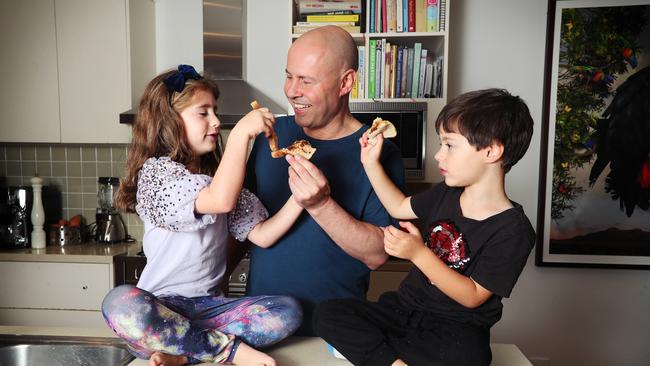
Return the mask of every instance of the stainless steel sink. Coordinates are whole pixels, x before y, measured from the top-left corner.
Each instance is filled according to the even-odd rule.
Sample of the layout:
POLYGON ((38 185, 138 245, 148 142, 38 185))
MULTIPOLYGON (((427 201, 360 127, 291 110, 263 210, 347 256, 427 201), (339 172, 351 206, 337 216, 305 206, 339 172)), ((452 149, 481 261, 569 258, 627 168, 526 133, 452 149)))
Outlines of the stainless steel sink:
POLYGON ((134 359, 119 340, 115 339, 80 337, 45 337, 23 336, 4 336, 0 337, 0 366, 124 366, 134 359))

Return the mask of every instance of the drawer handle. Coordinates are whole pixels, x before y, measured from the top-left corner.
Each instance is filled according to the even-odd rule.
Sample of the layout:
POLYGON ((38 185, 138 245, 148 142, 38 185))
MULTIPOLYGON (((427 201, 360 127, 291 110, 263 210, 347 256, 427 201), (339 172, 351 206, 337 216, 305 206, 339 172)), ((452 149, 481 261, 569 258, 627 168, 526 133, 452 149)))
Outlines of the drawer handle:
POLYGON ((134 276, 135 280, 139 280, 139 277, 138 268, 135 268, 134 271, 134 276))
POLYGON ((83 285, 82 288, 83 290, 87 290, 88 288, 88 286, 87 285, 83 285))

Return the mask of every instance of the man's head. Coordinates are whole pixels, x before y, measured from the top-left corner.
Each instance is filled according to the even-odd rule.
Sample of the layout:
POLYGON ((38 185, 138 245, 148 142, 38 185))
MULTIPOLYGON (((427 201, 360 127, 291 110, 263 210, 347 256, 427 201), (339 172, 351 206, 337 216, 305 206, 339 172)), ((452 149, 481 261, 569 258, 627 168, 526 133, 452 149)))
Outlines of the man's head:
POLYGON ((455 98, 444 107, 437 118, 435 126, 437 131, 458 133, 464 136, 470 144, 478 150, 483 149, 493 144, 503 145, 503 152, 500 159, 505 174, 521 159, 529 146, 533 131, 533 121, 528 108, 523 100, 517 96, 513 96, 504 89, 486 89, 465 93, 455 98))
POLYGON ((355 82, 358 57, 356 45, 348 32, 336 26, 324 26, 306 33, 299 37, 291 46, 288 53, 284 91, 295 112, 296 124, 309 129, 319 129, 337 116, 348 112, 348 96, 355 82))

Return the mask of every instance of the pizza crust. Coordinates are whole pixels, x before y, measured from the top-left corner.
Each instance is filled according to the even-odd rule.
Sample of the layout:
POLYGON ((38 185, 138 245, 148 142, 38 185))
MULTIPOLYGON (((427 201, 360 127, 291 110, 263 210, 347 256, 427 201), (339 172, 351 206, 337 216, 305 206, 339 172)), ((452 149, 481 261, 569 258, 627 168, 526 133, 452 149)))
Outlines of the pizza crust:
POLYGON ((397 132, 394 126, 390 121, 381 119, 380 117, 376 117, 372 125, 369 129, 368 138, 368 142, 372 145, 376 145, 376 137, 380 134, 382 134, 384 138, 391 138, 397 136, 397 132))
POLYGON ((279 149, 271 152, 273 158, 278 158, 282 157, 286 155, 299 155, 303 157, 308 160, 311 158, 317 149, 311 146, 309 142, 305 140, 297 140, 289 146, 285 148, 279 149))

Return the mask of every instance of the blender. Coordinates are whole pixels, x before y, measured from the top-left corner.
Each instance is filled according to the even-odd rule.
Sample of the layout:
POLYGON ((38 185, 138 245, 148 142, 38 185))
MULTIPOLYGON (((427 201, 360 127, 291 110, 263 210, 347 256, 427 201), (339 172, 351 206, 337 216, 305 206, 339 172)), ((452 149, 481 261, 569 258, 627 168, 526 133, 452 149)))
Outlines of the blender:
POLYGON ((98 191, 97 196, 98 206, 96 210, 96 225, 95 240, 100 243, 106 243, 110 244, 125 241, 128 235, 126 226, 114 204, 115 195, 119 186, 119 178, 115 177, 98 177, 98 191))

